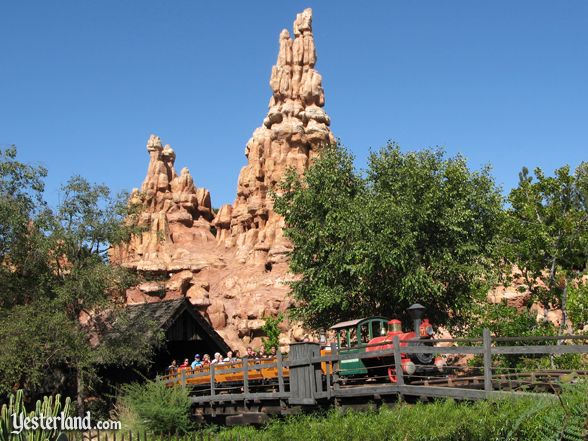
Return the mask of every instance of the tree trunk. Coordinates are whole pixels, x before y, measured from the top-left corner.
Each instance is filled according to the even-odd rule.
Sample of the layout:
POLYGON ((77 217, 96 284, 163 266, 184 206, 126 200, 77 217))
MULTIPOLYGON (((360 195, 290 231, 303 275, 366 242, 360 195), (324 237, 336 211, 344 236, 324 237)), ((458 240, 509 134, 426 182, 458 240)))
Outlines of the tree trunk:
POLYGON ((76 398, 78 414, 81 417, 83 417, 85 412, 84 411, 85 386, 84 384, 82 371, 78 368, 76 371, 77 395, 77 400, 76 398))
MULTIPOLYGON (((555 283, 556 267, 556 257, 554 256, 552 260, 552 264, 550 269, 549 286, 548 284, 550 295, 554 288, 555 283)), ((549 353, 549 357, 551 369, 556 369, 554 355, 549 353)), ((547 322, 548 320, 548 313, 549 309, 547 303, 544 303, 544 321, 547 322)), ((557 344, 561 343, 558 340, 556 343, 557 344)), ((559 237, 558 240, 559 242, 559 237)))
POLYGON ((564 334, 567 324, 567 303, 568 291, 568 287, 571 281, 569 277, 566 276, 564 289, 563 289, 561 301, 562 319, 560 325, 559 333, 560 335, 564 334))
MULTIPOLYGON (((548 287, 551 295, 555 284, 556 266, 556 257, 554 256, 552 260, 552 264, 550 269, 549 282, 548 287)), ((544 314, 544 321, 547 322, 548 318, 547 319, 549 309, 548 304, 544 304, 543 306, 544 314)))

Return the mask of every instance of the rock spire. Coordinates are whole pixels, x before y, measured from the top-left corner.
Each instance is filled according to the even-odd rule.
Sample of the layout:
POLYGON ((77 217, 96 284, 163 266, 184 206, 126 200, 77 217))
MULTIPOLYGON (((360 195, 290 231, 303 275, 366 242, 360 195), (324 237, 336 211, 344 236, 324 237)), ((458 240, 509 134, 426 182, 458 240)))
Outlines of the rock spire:
POLYGON ((255 130, 245 149, 248 164, 240 171, 236 198, 232 207, 224 205, 214 222, 219 230, 218 240, 228 247, 236 247, 239 260, 257 263, 276 263, 285 259, 289 246, 282 233, 283 221, 274 211, 269 192, 284 176, 286 169, 292 167, 300 173, 305 171, 321 145, 335 142, 334 137, 329 128, 330 119, 323 109, 325 101, 321 76, 315 68, 317 59, 312 27, 312 9, 306 9, 296 17, 293 27, 294 38, 291 38, 289 31, 285 29, 280 34, 277 61, 272 70, 269 84, 272 90, 268 113, 260 127, 255 130))
POLYGON ((151 135, 147 143, 147 148, 150 158, 146 177, 140 190, 136 188, 131 191, 130 203, 140 207, 140 216, 136 221, 137 225, 145 229, 143 233, 132 238, 128 245, 115 247, 111 252, 111 259, 128 267, 146 271, 162 271, 189 268, 192 263, 189 252, 184 248, 216 240, 210 230, 213 217, 209 190, 196 187, 188 169, 184 167, 178 176, 174 167, 176 156, 174 150, 168 145, 162 146, 159 136, 151 135))

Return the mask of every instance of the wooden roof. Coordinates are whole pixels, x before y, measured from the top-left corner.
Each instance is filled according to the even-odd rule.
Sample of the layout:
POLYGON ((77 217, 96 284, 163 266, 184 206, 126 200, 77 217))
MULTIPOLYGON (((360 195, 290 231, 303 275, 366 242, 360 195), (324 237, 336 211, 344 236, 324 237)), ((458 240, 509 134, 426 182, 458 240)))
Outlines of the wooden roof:
POLYGON ((330 327, 330 329, 336 330, 337 329, 341 329, 356 326, 365 321, 374 320, 378 319, 385 320, 386 322, 390 319, 384 317, 378 316, 374 316, 370 317, 358 319, 340 322, 330 327))
POLYGON ((158 327, 166 332, 185 311, 190 315, 207 337, 211 339, 220 350, 226 353, 230 348, 224 340, 214 329, 206 319, 197 311, 185 297, 177 299, 126 306, 130 325, 135 320, 143 320, 146 318, 153 320, 158 327))

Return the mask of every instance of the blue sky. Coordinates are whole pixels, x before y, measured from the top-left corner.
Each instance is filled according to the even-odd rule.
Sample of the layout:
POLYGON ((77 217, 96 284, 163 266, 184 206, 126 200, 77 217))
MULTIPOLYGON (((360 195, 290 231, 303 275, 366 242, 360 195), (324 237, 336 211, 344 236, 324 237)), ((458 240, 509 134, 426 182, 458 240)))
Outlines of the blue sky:
POLYGON ((225 1, 221 2, 128 0, 49 0, 34 2, 24 0, 0 2, 0 147, 16 143, 21 160, 48 167, 47 198, 55 203, 60 185, 76 172, 119 191, 141 185, 149 160, 144 146, 150 133, 156 133, 177 152, 176 168, 188 166, 197 184, 211 190, 214 207, 234 200, 239 169, 245 164, 244 147, 254 129, 262 123, 270 96, 269 75, 277 55, 279 30, 291 27, 296 13, 310 6, 314 11, 314 31, 318 54, 317 70, 321 71, 333 133, 355 154, 358 167, 364 166, 369 152, 394 139, 406 150, 441 145, 452 155, 462 153, 475 169, 489 162, 498 183, 507 190, 516 185, 519 168, 540 166, 549 172, 565 163, 575 166, 588 155, 588 0, 545 1, 441 1, 437 0, 364 2, 350 1, 225 1))

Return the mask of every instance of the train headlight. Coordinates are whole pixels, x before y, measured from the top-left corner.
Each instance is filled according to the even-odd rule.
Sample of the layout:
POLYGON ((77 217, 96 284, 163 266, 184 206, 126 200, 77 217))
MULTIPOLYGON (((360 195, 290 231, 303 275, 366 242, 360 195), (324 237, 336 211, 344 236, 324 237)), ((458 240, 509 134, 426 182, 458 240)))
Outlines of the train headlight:
POLYGON ((426 327, 426 331, 425 329, 427 335, 432 336, 433 336, 434 332, 433 328, 430 325, 426 327))
POLYGON ((434 363, 437 369, 442 372, 443 371, 446 364, 445 360, 441 357, 436 357, 434 361, 434 363))

